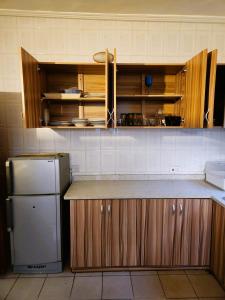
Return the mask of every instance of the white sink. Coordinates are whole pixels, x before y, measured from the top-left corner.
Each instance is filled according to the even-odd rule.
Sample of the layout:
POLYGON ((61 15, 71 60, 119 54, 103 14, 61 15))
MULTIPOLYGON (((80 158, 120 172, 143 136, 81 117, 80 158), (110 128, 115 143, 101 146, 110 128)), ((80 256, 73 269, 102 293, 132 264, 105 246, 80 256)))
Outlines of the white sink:
POLYGON ((218 161, 216 162, 208 162, 206 165, 206 181, 222 189, 223 190, 225 190, 225 162, 223 161, 218 161))

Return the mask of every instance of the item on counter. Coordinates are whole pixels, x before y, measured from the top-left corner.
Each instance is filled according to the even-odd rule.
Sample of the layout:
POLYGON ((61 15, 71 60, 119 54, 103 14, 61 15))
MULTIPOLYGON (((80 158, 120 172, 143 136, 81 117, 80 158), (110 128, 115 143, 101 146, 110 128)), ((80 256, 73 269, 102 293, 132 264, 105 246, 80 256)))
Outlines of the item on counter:
POLYGON ((181 117, 179 116, 165 116, 164 119, 165 117, 165 122, 166 126, 180 126, 181 124, 181 117))
POLYGON ((105 97, 105 93, 101 92, 85 92, 84 94, 84 98, 87 98, 85 97, 90 98, 88 97, 92 98, 90 97, 99 98, 104 98, 105 97))
POLYGON ((122 113, 120 116, 121 120, 121 124, 119 125, 123 126, 127 126, 127 114, 126 113, 122 113))
POLYGON ((120 126, 143 126, 143 117, 142 113, 122 113, 121 115, 120 113, 120 118, 118 124, 120 126))
POLYGON ((71 126, 74 124, 70 121, 52 121, 47 124, 50 126, 71 126))
POLYGON ((77 93, 44 93, 45 98, 48 99, 62 100, 66 100, 80 98, 81 96, 81 92, 77 93))
POLYGON ((147 74, 145 77, 145 86, 150 89, 153 83, 153 79, 151 74, 147 74))
MULTIPOLYGON (((98 63, 105 63, 105 58, 106 52, 98 52, 93 55, 93 60, 98 63)), ((114 58, 113 54, 109 53, 108 54, 108 59, 109 63, 112 63, 114 59, 114 58)))
POLYGON ((88 123, 88 119, 77 118, 73 118, 72 120, 72 124, 73 122, 74 126, 79 127, 83 127, 87 126, 89 122, 88 123))
POLYGON ((81 90, 76 87, 70 87, 72 88, 64 89, 63 91, 64 93, 69 94, 78 94, 82 93, 82 90, 81 90))
POLYGON ((96 127, 105 127, 105 119, 103 118, 89 118, 88 120, 90 125, 96 127))
POLYGON ((44 126, 48 126, 50 118, 49 110, 50 109, 46 108, 44 110, 44 126))

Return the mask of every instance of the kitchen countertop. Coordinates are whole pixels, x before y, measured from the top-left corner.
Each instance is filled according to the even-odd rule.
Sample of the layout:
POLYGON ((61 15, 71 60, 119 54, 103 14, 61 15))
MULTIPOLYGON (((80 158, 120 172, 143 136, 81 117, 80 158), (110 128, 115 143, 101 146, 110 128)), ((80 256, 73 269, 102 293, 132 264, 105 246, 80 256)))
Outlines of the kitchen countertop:
POLYGON ((73 182, 66 193, 64 197, 65 200, 88 200, 101 199, 122 199, 159 198, 210 198, 214 200, 225 207, 225 191, 222 190, 202 180, 97 180, 93 181, 81 181, 73 182))

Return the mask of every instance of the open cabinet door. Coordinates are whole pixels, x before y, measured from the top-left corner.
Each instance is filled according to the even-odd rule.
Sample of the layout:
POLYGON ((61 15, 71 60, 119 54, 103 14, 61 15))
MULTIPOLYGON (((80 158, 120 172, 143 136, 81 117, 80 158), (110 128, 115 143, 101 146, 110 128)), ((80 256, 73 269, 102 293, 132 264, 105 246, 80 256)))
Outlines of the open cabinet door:
POLYGON ((109 62, 108 49, 106 49, 105 52, 105 126, 108 127, 108 119, 109 103, 109 97, 108 99, 109 95, 109 62))
POLYGON ((113 112, 114 110, 113 117, 113 124, 114 126, 112 127, 116 128, 117 126, 117 92, 116 88, 117 84, 117 57, 116 50, 114 47, 114 54, 113 71, 113 112))
POLYGON ((38 69, 38 61, 22 48, 21 49, 21 63, 22 93, 23 115, 24 124, 26 128, 33 128, 40 127, 40 101, 41 97, 40 86, 40 75, 38 69))
POLYGON ((208 51, 207 52, 207 48, 195 56, 186 63, 186 80, 184 97, 185 102, 184 111, 184 127, 189 128, 203 128, 204 113, 205 93, 206 78, 207 62, 207 57, 208 51))
POLYGON ((207 73, 206 82, 205 103, 204 123, 204 127, 209 128, 213 128, 214 104, 216 78, 217 58, 217 49, 208 53, 207 60, 207 73))

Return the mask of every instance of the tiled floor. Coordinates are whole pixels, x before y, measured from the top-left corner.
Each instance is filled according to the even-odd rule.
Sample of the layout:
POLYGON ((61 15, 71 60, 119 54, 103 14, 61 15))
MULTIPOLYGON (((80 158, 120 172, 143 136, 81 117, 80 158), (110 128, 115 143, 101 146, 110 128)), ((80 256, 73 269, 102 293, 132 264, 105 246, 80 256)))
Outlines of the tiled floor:
POLYGON ((60 274, 36 275, 22 275, 8 274, 4 277, 0 277, 0 300, 32 300, 36 299, 45 300, 98 300, 102 299, 109 300, 125 300, 132 299, 139 300, 184 299, 188 300, 197 299, 220 300, 225 299, 225 292, 216 281, 212 275, 205 271, 187 270, 189 271, 157 271, 113 272, 79 273, 74 274, 69 271, 66 271, 60 274))

